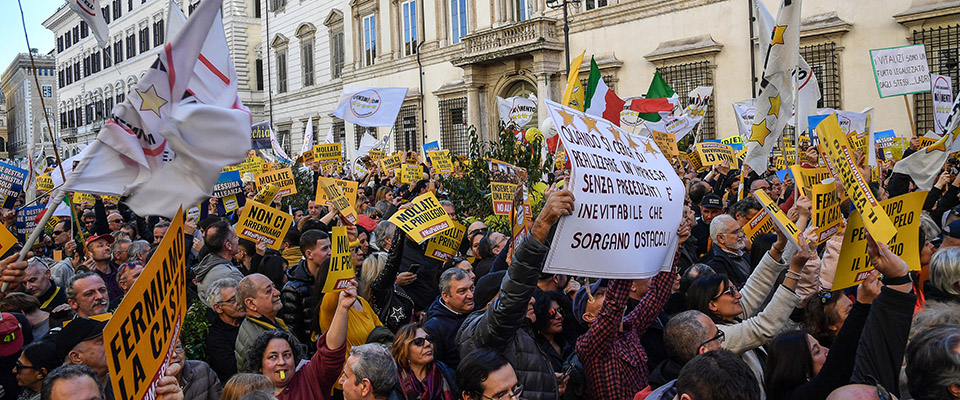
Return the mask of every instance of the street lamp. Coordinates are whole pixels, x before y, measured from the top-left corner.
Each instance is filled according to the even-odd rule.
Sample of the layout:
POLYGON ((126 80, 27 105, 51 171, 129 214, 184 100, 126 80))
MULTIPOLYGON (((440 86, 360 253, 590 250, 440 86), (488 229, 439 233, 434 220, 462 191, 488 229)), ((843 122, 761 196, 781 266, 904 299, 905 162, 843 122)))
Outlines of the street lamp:
POLYGON ((570 59, 568 15, 567 4, 579 4, 579 0, 546 0, 546 5, 552 9, 558 9, 562 8, 563 12, 563 27, 565 48, 566 64, 566 71, 568 78, 570 73, 570 59))

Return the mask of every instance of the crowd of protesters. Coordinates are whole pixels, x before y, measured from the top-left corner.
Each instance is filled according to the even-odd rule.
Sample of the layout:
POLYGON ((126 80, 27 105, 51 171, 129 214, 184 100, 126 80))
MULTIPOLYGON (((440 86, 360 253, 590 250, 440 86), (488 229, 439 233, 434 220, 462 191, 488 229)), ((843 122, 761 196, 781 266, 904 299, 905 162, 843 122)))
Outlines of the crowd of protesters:
MULTIPOLYGON (((545 176, 544 205, 515 251, 509 233, 495 232, 450 201, 428 162, 422 162, 423 181, 403 185, 375 168, 358 180, 357 224, 347 224, 333 204, 311 201, 298 211, 279 251, 236 236, 237 212, 217 212, 217 199, 210 199, 205 218, 184 223, 189 302, 206 310, 205 360, 187 359, 181 339, 157 391, 160 399, 558 399, 832 399, 869 398, 960 399, 960 178, 948 163, 926 201, 920 225, 920 266, 913 266, 867 235, 869 259, 875 268, 860 285, 842 290, 832 289, 844 228, 822 246, 809 239, 799 246, 778 231, 748 239, 741 228, 763 208, 755 199, 737 193, 764 190, 808 237, 812 237, 811 200, 800 194, 791 178, 781 183, 774 171, 739 170, 725 163, 697 173, 679 162, 676 169, 687 189, 673 268, 648 279, 589 279, 542 272, 558 220, 572 214, 578 201, 569 189, 569 170, 559 169, 545 176), (418 243, 387 219, 426 191, 436 192, 449 216, 469 226, 458 253, 445 261, 425 256, 426 243, 418 243), (331 260, 332 227, 345 224, 357 279, 342 292, 322 292, 331 260)), ((0 281, 11 283, 0 304, 0 399, 113 399, 102 329, 143 270, 170 227, 169 219, 134 215, 123 203, 107 204, 99 196, 93 205, 75 205, 77 220, 64 218, 35 244, 30 259, 16 263, 15 246, 0 263, 0 281)), ((882 181, 870 183, 878 199, 892 198, 915 189, 908 176, 884 173, 882 181)), ((821 163, 815 147, 802 147, 803 168, 821 163)), ((3 223, 12 230, 15 210, 4 210, 3 223)), ((845 219, 854 209, 847 201, 840 206, 845 219)), ((259 189, 249 182, 244 193, 252 198, 259 189)))

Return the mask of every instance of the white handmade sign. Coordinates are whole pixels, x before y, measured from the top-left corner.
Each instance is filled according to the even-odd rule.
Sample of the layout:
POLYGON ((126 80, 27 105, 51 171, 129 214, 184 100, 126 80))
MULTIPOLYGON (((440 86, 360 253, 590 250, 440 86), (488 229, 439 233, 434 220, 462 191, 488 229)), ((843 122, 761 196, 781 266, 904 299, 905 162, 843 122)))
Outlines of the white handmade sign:
POLYGON ((945 134, 947 121, 950 114, 951 114, 954 97, 952 89, 952 79, 948 76, 935 74, 931 74, 932 86, 931 98, 934 110, 935 129, 935 133, 941 136, 945 134))
POLYGON ((630 134, 607 121, 590 117, 581 112, 546 100, 546 108, 551 118, 557 122, 559 135, 571 165, 571 179, 569 185, 575 196, 575 209, 572 215, 560 219, 546 262, 545 272, 589 277, 627 279, 647 278, 671 267, 677 244, 677 232, 683 212, 684 190, 683 184, 653 139, 630 134))
POLYGON ((927 92, 931 90, 931 78, 925 51, 923 44, 870 50, 871 61, 873 66, 878 91, 881 98, 914 93, 927 92))

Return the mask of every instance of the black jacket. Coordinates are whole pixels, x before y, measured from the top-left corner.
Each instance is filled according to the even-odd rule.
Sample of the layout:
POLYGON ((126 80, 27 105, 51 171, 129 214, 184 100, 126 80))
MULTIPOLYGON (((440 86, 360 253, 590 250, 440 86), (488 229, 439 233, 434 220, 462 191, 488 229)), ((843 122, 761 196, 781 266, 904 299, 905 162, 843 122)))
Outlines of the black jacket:
POLYGON ((50 312, 59 305, 66 303, 66 290, 58 286, 51 279, 51 286, 47 291, 39 296, 40 308, 43 311, 50 312))
POLYGON ((240 325, 232 326, 222 321, 215 312, 208 308, 208 318, 210 325, 205 341, 206 349, 207 361, 212 369, 216 372, 221 382, 227 382, 233 375, 237 373, 237 362, 235 356, 235 344, 239 331, 240 325))
POLYGON ((287 325, 301 343, 310 343, 310 329, 313 318, 312 312, 313 308, 312 293, 316 281, 307 268, 306 260, 302 260, 286 273, 288 280, 281 291, 281 299, 282 307, 278 315, 287 325))
POLYGON ((429 257, 425 256, 427 241, 421 245, 405 237, 402 243, 394 242, 394 245, 400 244, 405 246, 400 267, 400 272, 408 272, 411 266, 415 264, 420 265, 416 273, 417 279, 402 288, 413 301, 417 310, 426 310, 432 302, 439 294, 439 278, 442 262, 429 257))
POLYGON ((458 367, 460 359, 457 343, 457 333, 463 321, 467 318, 468 314, 459 314, 451 310, 444 305, 440 297, 438 296, 427 311, 424 317, 423 329, 431 336, 435 339, 432 343, 434 348, 435 359, 441 361, 455 370, 458 367))
MULTIPOLYGON (((404 290, 394 283, 399 270, 403 255, 406 246, 392 246, 386 264, 381 272, 371 284, 369 301, 375 312, 381 321, 390 331, 395 332, 402 326, 413 321, 414 303, 404 290)), ((399 243, 403 240, 405 234, 402 230, 396 229, 391 243, 399 243)))
POLYGON ((752 272, 749 254, 745 253, 741 256, 736 256, 725 251, 718 245, 714 245, 711 250, 711 259, 704 261, 718 274, 724 274, 738 287, 742 287, 746 282, 752 272))

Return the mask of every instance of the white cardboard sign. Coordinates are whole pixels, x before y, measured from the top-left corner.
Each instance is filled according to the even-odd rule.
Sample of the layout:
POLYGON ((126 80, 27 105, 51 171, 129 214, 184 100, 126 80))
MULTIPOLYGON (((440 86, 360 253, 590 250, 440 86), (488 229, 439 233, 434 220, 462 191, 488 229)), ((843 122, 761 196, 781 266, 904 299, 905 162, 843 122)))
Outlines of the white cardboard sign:
POLYGON ((572 215, 561 218, 547 257, 544 272, 599 278, 632 279, 647 278, 671 267, 677 244, 677 232, 683 212, 684 186, 653 139, 633 135, 602 119, 595 119, 580 112, 548 100, 544 102, 550 116, 557 124, 560 138, 572 167, 569 188, 575 196, 575 209, 572 215))
POLYGON ((932 86, 931 98, 934 110, 935 129, 935 133, 941 136, 945 134, 947 121, 950 114, 951 114, 954 97, 952 86, 952 80, 949 76, 945 76, 936 74, 931 74, 932 86))
POLYGON ((925 51, 924 44, 913 45, 881 49, 869 50, 880 98, 931 91, 931 78, 925 51))

